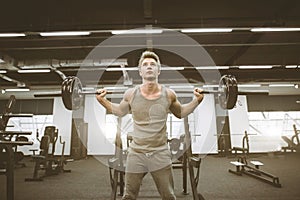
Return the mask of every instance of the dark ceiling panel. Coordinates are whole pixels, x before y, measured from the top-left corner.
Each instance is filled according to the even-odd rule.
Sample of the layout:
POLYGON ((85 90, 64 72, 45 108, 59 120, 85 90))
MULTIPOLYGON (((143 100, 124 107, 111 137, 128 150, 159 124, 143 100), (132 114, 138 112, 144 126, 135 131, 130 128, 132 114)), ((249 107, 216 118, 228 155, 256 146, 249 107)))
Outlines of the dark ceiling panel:
MULTIPOLYGON (((206 28, 217 27, 240 28, 230 33, 196 33, 184 34, 184 36, 194 40, 195 44, 188 46, 176 46, 176 41, 183 42, 182 33, 166 35, 174 40, 173 48, 180 48, 195 57, 199 57, 199 65, 208 65, 212 63, 219 65, 277 65, 281 67, 270 70, 239 70, 234 67, 228 70, 221 70, 221 74, 233 74, 237 76, 240 82, 247 82, 252 80, 266 82, 272 81, 299 82, 299 69, 285 69, 283 65, 299 65, 300 39, 299 32, 287 32, 253 33, 249 31, 249 27, 300 27, 300 0, 283 0, 267 1, 255 0, 246 2, 235 0, 223 1, 213 0, 209 1, 189 0, 185 1, 179 0, 166 0, 162 1, 156 0, 132 0, 128 1, 120 0, 63 1, 59 0, 39 1, 34 0, 20 1, 5 0, 1 2, 0 23, 0 32, 26 32, 28 36, 17 38, 0 38, 0 59, 9 57, 5 61, 9 63, 0 64, 0 69, 8 69, 7 76, 26 83, 30 86, 47 85, 58 86, 61 82, 61 78, 57 73, 22 75, 18 74, 16 70, 26 63, 31 63, 44 61, 44 64, 55 62, 65 62, 75 60, 84 60, 94 48, 102 42, 113 36, 108 30, 139 28, 147 26, 160 27, 167 29, 182 28, 206 28), (75 30, 96 30, 101 31, 88 36, 74 37, 40 37, 37 32, 46 31, 72 31, 75 30), (202 58, 195 50, 197 46, 202 46, 211 59, 202 58)), ((145 45, 124 53, 118 58, 127 58, 128 66, 137 66, 137 60, 145 47, 152 48, 160 55, 163 65, 172 66, 191 66, 190 60, 172 52, 166 51, 161 43, 156 41, 156 35, 146 37, 124 36, 125 41, 133 38, 138 41, 145 40, 145 45)), ((85 83, 115 84, 122 80, 122 72, 105 72, 100 80, 93 78, 100 70, 92 67, 85 74, 83 78, 85 83)), ((79 66, 63 67, 56 63, 56 67, 68 76, 77 74, 79 66)), ((187 69, 179 72, 187 79, 202 80, 193 70, 187 69)), ((126 45, 120 43, 106 47, 108 51, 127 49, 126 45)), ((0 79, 1 88, 11 87, 16 84, 0 79)), ((169 77, 169 81, 177 81, 169 77)))

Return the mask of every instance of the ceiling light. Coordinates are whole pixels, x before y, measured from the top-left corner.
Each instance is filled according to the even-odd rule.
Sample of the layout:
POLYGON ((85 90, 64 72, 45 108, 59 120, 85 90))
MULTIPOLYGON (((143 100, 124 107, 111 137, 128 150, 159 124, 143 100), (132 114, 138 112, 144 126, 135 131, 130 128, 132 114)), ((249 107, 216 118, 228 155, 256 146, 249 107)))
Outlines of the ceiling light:
POLYGON ((243 65, 245 66, 239 66, 239 69, 270 69, 274 67, 271 65, 264 65, 260 66, 256 65, 250 66, 243 65))
POLYGON ((115 35, 118 34, 160 34, 164 31, 161 29, 135 29, 131 30, 115 30, 110 32, 115 35))
POLYGON ((181 29, 181 32, 186 33, 202 33, 217 32, 232 32, 233 29, 229 28, 194 28, 192 29, 188 28, 186 29, 181 29))
POLYGON ((129 87, 119 86, 108 86, 104 88, 107 90, 127 90, 128 88, 129 87))
POLYGON ((195 69, 200 70, 211 70, 218 69, 216 70, 223 69, 229 69, 229 66, 198 66, 200 67, 195 67, 195 69))
POLYGON ((5 70, 0 70, 0 74, 3 74, 8 72, 5 70))
POLYGON ((27 92, 31 90, 28 88, 13 88, 11 89, 5 89, 6 92, 27 92))
POLYGON ((192 85, 170 85, 169 88, 174 89, 192 89, 195 87, 192 85))
POLYGON ((212 84, 213 85, 203 85, 203 88, 218 88, 219 86, 220 85, 216 85, 212 84))
POLYGON ((297 65, 286 65, 285 68, 290 69, 298 68, 297 67, 297 65))
POLYGON ((161 67, 161 70, 164 71, 177 71, 184 70, 184 67, 161 67))
POLYGON ((94 63, 94 65, 100 66, 123 66, 121 65, 127 66, 128 64, 127 59, 125 58, 121 58, 117 59, 101 59, 100 63, 97 65, 97 63, 94 63))
POLYGON ((30 69, 32 70, 29 69, 27 70, 18 70, 18 73, 48 73, 52 70, 48 69, 30 69))
MULTIPOLYGON (((113 92, 124 92, 129 88, 125 86, 106 86, 108 87, 103 87, 107 90, 113 92)), ((99 88, 91 87, 84 87, 84 91, 94 91, 98 89, 99 88)), ((103 89, 102 87, 101 89, 103 89)))
POLYGON ((299 104, 300 104, 300 100, 297 100, 296 103, 299 104))
POLYGON ((294 87, 294 84, 270 84, 269 87, 294 87))
POLYGON ((249 30, 252 32, 269 32, 284 31, 300 31, 300 28, 253 28, 249 30))
POLYGON ((138 67, 134 67, 120 68, 122 67, 115 68, 111 67, 113 68, 106 68, 106 71, 138 71, 138 67))
POLYGON ((239 84, 238 87, 245 87, 243 88, 247 87, 251 87, 249 88, 256 87, 261 87, 261 84, 239 84))
POLYGON ((80 36, 89 35, 92 33, 85 31, 76 31, 72 32, 74 31, 62 32, 63 31, 59 32, 41 32, 40 35, 43 36, 47 37, 48 36, 80 36))
POLYGON ((0 37, 22 37, 27 36, 23 33, 0 33, 0 37))
MULTIPOLYGON (((106 68, 106 71, 137 71, 140 69, 137 67, 125 67, 127 68, 117 67, 119 68, 109 67, 111 68, 106 68)), ((161 67, 161 70, 164 71, 177 71, 184 70, 184 67, 161 67)))
POLYGON ((94 90, 93 91, 96 89, 93 87, 84 87, 84 91, 94 90))

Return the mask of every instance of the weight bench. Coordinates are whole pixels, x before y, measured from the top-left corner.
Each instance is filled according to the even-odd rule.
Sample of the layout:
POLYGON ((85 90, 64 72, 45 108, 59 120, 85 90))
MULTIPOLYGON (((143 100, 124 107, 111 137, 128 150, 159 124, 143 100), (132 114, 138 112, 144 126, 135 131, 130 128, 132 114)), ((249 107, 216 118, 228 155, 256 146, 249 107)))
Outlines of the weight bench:
POLYGON ((259 169, 259 167, 264 165, 262 162, 258 161, 250 161, 250 163, 254 165, 256 169, 259 169))
POLYGON ((230 163, 234 165, 235 167, 236 165, 236 171, 234 171, 230 169, 229 168, 229 172, 233 173, 240 176, 242 175, 242 172, 241 167, 244 166, 245 166, 245 164, 238 161, 231 161, 230 163))
POLYGON ((250 162, 253 166, 248 165, 247 161, 245 157, 241 157, 236 161, 231 161, 230 163, 236 167, 236 169, 235 171, 230 169, 228 171, 236 175, 242 176, 242 174, 245 174, 255 178, 279 188, 281 187, 281 184, 279 183, 279 179, 278 177, 271 174, 263 171, 258 168, 261 168, 259 167, 264 165, 262 162, 258 161, 250 161, 250 162))

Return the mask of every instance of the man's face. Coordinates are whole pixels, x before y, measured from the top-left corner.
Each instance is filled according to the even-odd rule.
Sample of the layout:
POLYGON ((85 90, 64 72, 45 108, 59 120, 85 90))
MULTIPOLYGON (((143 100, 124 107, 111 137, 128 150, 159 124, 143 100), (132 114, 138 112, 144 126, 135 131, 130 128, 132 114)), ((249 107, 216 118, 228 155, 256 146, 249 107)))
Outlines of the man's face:
POLYGON ((157 79, 158 75, 160 74, 160 70, 158 65, 155 59, 151 58, 145 58, 142 62, 140 67, 139 70, 140 75, 143 79, 152 80, 157 79))

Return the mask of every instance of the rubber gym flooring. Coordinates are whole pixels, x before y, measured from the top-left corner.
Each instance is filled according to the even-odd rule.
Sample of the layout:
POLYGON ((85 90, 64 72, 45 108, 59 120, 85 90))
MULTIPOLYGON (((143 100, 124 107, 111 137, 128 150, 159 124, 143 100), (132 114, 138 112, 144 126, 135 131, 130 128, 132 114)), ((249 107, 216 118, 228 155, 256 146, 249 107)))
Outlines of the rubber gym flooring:
MULTIPOLYGON (((206 200, 227 200, 231 199, 238 200, 272 200, 300 200, 300 155, 295 153, 288 153, 286 154, 260 154, 250 155, 249 160, 258 160, 264 163, 262 170, 278 176, 282 187, 278 188, 246 175, 238 176, 228 172, 228 169, 236 169, 229 161, 236 161, 236 158, 220 157, 213 155, 206 156, 202 159, 200 177, 198 191, 204 196, 206 200)), ((60 173, 62 174, 47 177, 41 182, 25 182, 24 179, 32 176, 34 163, 30 161, 29 157, 24 158, 27 167, 15 169, 15 200, 86 200, 90 199, 105 200, 109 200, 111 191, 108 168, 97 159, 104 160, 108 158, 89 156, 87 159, 77 160, 66 165, 64 169, 71 169, 72 173, 60 173)), ((138 199, 145 200, 156 200, 160 199, 154 183, 149 173, 143 181, 138 199)), ((175 169, 174 173, 176 197, 180 200, 192 200, 192 193, 190 187, 189 181, 188 186, 189 195, 182 195, 182 173, 181 169, 175 169)), ((5 176, 0 176, 0 200, 6 200, 6 181, 5 176)), ((121 200, 121 197, 116 198, 121 200)))

